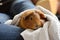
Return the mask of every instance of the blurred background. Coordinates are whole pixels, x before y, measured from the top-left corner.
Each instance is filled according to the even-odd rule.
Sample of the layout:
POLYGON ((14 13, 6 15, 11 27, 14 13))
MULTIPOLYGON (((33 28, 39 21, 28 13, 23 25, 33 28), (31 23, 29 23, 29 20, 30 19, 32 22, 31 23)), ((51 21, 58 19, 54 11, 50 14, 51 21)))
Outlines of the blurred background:
MULTIPOLYGON (((32 2, 35 6, 38 6, 38 5, 43 6, 45 8, 51 11, 54 15, 56 15, 59 19, 60 20, 60 0, 31 0, 32 2)), ((13 16, 11 15, 11 10, 10 9, 11 9, 12 2, 15 1, 15 0, 0 0, 0 13, 5 13, 8 14, 9 16, 13 16)), ((14 13, 13 14, 15 15, 15 11, 16 11, 16 9, 18 10, 17 6, 16 9, 12 9, 12 11, 14 11, 14 13)), ((20 1, 18 0, 18 1, 20 1)), ((17 0, 16 0, 17 1, 17 0)), ((28 1, 28 0, 27 0, 28 1)), ((18 4, 19 5, 19 4, 18 4)), ((13 6, 14 6, 14 5, 13 6)), ((21 10, 20 11, 21 11, 21 10)))

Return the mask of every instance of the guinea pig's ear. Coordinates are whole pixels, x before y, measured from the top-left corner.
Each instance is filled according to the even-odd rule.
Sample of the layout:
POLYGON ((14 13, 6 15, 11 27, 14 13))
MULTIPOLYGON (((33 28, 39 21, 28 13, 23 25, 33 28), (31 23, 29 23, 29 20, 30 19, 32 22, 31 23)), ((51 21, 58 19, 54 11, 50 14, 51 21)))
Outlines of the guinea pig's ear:
POLYGON ((34 14, 30 14, 25 17, 24 18, 25 20, 29 19, 30 16, 34 14))
POLYGON ((24 19, 26 20, 27 19, 32 15, 34 14, 34 11, 27 11, 24 15, 24 19))
POLYGON ((47 17, 45 15, 41 13, 40 16, 43 20, 44 19, 47 17))
POLYGON ((46 17, 42 11, 38 10, 34 11, 40 15, 40 19, 41 18, 45 19, 46 17))

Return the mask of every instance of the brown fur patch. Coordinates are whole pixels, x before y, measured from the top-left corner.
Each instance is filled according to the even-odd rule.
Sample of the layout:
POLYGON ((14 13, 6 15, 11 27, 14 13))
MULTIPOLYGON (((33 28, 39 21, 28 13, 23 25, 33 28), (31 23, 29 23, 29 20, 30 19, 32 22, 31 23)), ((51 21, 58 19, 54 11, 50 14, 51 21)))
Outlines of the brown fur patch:
POLYGON ((30 10, 26 12, 21 16, 21 20, 19 22, 18 26, 22 27, 20 28, 29 29, 36 29, 43 26, 44 22, 45 22, 45 18, 47 18, 43 15, 45 14, 39 10, 30 10))

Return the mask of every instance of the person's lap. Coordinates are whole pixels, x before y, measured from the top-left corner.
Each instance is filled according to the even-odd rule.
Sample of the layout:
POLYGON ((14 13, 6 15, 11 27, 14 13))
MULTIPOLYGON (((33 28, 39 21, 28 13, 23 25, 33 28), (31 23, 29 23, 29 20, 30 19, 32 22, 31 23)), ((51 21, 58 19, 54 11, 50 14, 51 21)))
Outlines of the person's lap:
POLYGON ((23 40, 22 36, 19 34, 24 30, 20 28, 15 26, 11 25, 0 24, 0 40, 23 40))
POLYGON ((11 25, 7 25, 3 23, 10 19, 9 16, 3 13, 0 13, 0 40, 23 40, 22 36, 19 34, 24 30, 16 26, 11 25))
POLYGON ((4 23, 6 21, 10 19, 10 17, 5 13, 0 13, 0 23, 4 23))

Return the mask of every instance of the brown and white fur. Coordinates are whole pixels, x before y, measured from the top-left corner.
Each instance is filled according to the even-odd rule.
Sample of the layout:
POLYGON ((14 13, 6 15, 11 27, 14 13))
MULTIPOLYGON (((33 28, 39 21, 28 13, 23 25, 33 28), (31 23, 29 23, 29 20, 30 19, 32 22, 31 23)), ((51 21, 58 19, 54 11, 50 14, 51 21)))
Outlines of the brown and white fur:
POLYGON ((42 11, 35 9, 31 10, 27 10, 20 13, 16 15, 13 19, 14 20, 10 20, 8 23, 8 21, 4 23, 6 24, 9 24, 18 26, 24 29, 36 29, 43 26, 43 25, 46 20, 45 21, 46 17, 45 18, 44 13, 42 11))

